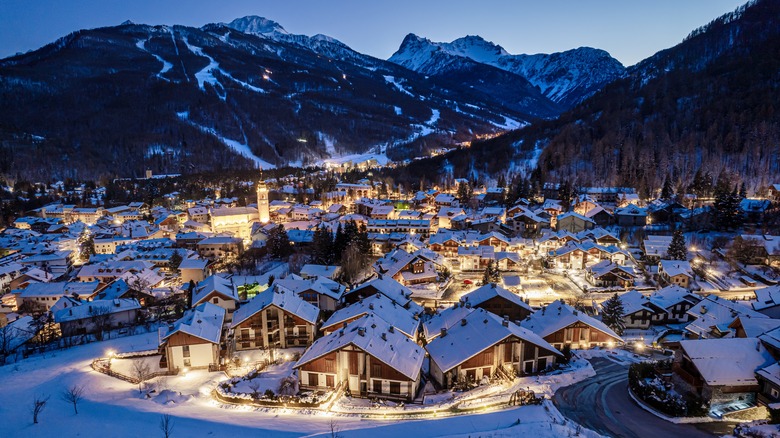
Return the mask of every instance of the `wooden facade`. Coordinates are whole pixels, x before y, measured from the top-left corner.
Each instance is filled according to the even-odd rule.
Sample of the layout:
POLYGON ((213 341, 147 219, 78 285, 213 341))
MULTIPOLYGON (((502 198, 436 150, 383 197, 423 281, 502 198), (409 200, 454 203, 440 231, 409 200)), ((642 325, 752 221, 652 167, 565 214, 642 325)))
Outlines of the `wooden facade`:
POLYGON ((285 348, 311 345, 313 343, 316 326, 291 313, 272 305, 261 310, 234 327, 235 350, 244 350, 264 348, 285 348))

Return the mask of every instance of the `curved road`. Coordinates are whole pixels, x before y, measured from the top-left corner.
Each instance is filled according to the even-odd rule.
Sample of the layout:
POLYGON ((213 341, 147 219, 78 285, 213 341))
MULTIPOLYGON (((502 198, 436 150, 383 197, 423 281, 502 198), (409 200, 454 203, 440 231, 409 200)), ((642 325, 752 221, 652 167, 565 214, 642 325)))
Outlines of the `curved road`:
POLYGON ((633 401, 628 394, 627 366, 618 364, 608 359, 594 358, 591 363, 597 375, 581 382, 558 390, 553 397, 553 402, 564 416, 584 427, 605 435, 615 437, 638 438, 649 437, 653 438, 664 437, 709 438, 731 433, 733 427, 726 423, 676 424, 664 420, 644 410, 633 401))

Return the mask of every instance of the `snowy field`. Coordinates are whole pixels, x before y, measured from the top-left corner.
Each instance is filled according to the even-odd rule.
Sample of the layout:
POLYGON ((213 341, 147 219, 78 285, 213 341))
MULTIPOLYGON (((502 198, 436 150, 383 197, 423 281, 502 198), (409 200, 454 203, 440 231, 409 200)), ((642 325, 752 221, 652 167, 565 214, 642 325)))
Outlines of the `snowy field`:
MULTIPOLYGON (((529 406, 471 415, 403 421, 367 419, 355 414, 297 411, 221 405, 210 398, 211 390, 228 378, 222 373, 192 371, 185 375, 156 378, 152 384, 157 391, 151 399, 140 396, 137 386, 94 371, 90 366, 93 359, 106 356, 108 350, 120 353, 154 349, 157 345, 157 334, 151 333, 90 344, 54 353, 32 357, 1 368, 4 386, 0 398, 0 436, 19 437, 83 436, 118 437, 162 436, 159 425, 162 414, 171 414, 174 422, 173 436, 224 436, 242 434, 250 436, 281 437, 329 435, 333 423, 343 437, 371 436, 375 438, 405 436, 425 437, 442 436, 470 436, 497 437, 520 436, 551 437, 574 435, 578 427, 564 420, 548 400, 541 406, 529 406), (84 386, 85 390, 84 400, 79 404, 79 415, 74 414, 72 406, 60 399, 63 389, 74 385, 84 386), (47 405, 39 418, 39 424, 32 424, 31 405, 36 396, 49 397, 47 405)), ((550 394, 555 388, 587 377, 594 372, 587 362, 579 361, 571 372, 556 376, 530 378, 516 384, 537 389, 539 394, 550 394)), ((593 437, 599 436, 583 430, 580 436, 593 437)))

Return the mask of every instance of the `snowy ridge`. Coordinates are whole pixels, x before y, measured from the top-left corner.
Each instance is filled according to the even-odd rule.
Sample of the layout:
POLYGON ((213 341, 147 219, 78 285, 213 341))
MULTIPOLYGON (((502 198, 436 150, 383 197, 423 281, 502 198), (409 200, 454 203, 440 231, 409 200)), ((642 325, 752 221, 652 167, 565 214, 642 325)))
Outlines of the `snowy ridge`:
POLYGON ((554 102, 571 105, 588 97, 597 91, 604 85, 626 75, 625 68, 605 51, 587 47, 583 47, 553 54, 517 55, 510 54, 503 48, 478 36, 467 36, 448 43, 436 42, 409 33, 404 39, 399 49, 388 60, 423 74, 434 75, 456 70, 468 68, 468 62, 475 62, 493 66, 526 78, 529 82, 540 89, 544 95, 554 102))
POLYGON ((159 78, 166 81, 170 80, 162 76, 173 68, 173 64, 165 60, 158 55, 146 49, 145 45, 148 40, 141 39, 137 42, 136 47, 152 55, 152 56, 163 64, 162 69, 155 75, 159 78))

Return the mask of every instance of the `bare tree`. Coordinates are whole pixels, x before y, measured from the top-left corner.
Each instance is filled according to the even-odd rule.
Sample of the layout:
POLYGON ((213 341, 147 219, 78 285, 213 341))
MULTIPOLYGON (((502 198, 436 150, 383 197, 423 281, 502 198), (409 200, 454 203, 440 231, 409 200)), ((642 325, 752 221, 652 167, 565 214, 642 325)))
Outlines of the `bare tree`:
POLYGON ((106 306, 100 306, 98 307, 90 308, 91 314, 91 320, 95 329, 95 335, 98 341, 103 340, 103 333, 111 328, 114 319, 114 315, 111 312, 110 308, 106 306))
POLYGON ((252 397, 254 398, 258 398, 259 394, 259 392, 260 382, 256 380, 252 380, 248 383, 248 387, 252 390, 252 397))
POLYGON ((0 328, 0 365, 5 365, 7 357, 11 355, 14 351, 17 343, 13 340, 18 336, 18 329, 9 325, 0 328))
POLYGON ((139 389, 139 393, 142 393, 143 383, 148 378, 151 373, 150 366, 147 361, 142 358, 133 359, 131 368, 132 376, 138 381, 139 389))
POLYGON ((172 418, 169 414, 164 414, 160 420, 159 427, 163 434, 163 438, 170 438, 172 435, 174 427, 174 422, 172 418))
POLYGON ((340 434, 341 430, 338 426, 334 419, 329 420, 329 427, 330 437, 333 438, 341 438, 342 435, 340 434))
POLYGON ((31 408, 31 412, 33 416, 33 423, 36 424, 38 423, 38 417, 43 410, 49 400, 49 396, 45 397, 39 395, 34 398, 33 404, 31 408))
POLYGON ((84 386, 73 385, 66 388, 61 394, 61 399, 64 401, 72 404, 76 415, 78 414, 77 405, 83 398, 84 390, 84 386))

